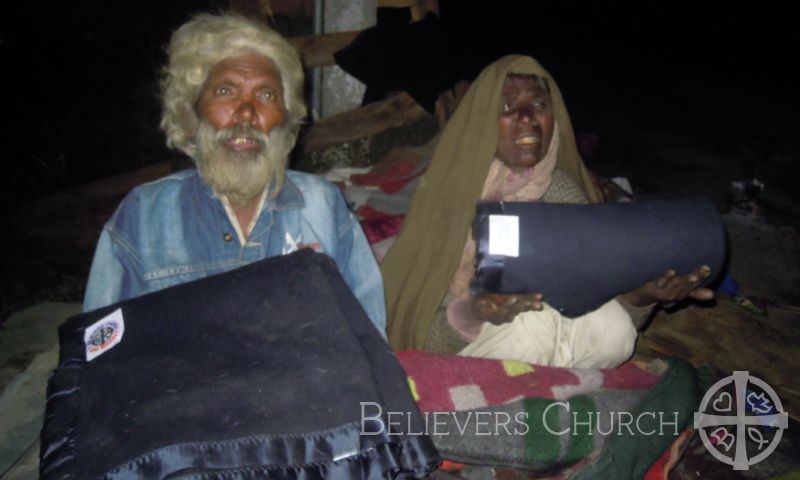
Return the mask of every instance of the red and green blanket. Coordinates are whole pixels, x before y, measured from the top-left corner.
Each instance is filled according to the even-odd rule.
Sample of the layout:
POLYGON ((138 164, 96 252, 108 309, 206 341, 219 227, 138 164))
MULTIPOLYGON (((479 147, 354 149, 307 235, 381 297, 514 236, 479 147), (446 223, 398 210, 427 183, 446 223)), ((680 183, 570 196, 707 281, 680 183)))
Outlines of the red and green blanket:
POLYGON ((398 354, 417 404, 426 417, 427 432, 445 459, 466 464, 513 468, 552 473, 561 478, 642 478, 652 464, 676 441, 689 423, 702 395, 696 369, 683 360, 673 359, 643 368, 632 362, 615 369, 574 369, 539 366, 519 362, 441 355, 417 351, 406 351, 398 354))

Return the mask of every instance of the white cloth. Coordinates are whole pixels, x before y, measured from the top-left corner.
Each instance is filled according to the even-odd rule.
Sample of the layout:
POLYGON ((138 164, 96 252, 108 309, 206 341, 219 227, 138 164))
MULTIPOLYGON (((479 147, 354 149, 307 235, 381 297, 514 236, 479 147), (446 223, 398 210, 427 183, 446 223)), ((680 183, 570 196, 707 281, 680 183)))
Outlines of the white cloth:
POLYGON ((513 360, 542 365, 573 368, 615 368, 630 358, 634 349, 637 333, 630 316, 617 300, 611 300, 596 310, 573 319, 565 317, 546 303, 542 311, 530 311, 519 314, 509 323, 498 325, 484 322, 476 340, 460 351, 459 355, 485 358, 513 360))

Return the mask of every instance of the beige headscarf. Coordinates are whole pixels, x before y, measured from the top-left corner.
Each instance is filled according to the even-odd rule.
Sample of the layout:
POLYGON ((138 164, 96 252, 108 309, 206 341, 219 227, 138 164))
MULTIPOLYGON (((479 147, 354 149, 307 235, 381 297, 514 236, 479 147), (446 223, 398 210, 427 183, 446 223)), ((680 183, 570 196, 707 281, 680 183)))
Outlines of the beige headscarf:
POLYGON ((530 57, 513 55, 504 57, 487 67, 472 84, 444 130, 431 164, 416 191, 400 235, 381 265, 386 292, 389 343, 394 350, 422 348, 430 325, 461 260, 464 244, 474 213, 475 205, 480 198, 496 151, 501 91, 508 73, 534 74, 547 79, 559 132, 557 159, 557 168, 573 176, 584 188, 590 201, 599 202, 602 198, 583 163, 578 152, 571 123, 558 86, 548 72, 530 57))

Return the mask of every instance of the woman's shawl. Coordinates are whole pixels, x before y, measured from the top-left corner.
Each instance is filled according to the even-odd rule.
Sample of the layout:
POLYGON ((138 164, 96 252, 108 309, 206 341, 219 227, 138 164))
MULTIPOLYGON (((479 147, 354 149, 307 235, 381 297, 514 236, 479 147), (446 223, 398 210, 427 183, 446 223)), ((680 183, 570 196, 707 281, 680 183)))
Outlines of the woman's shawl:
POLYGON ((591 202, 600 202, 601 197, 579 155, 571 123, 558 86, 548 72, 530 57, 511 55, 503 58, 488 66, 473 83, 444 130, 430 166, 417 189, 399 237, 381 265, 386 292, 389 342, 394 350, 421 349, 437 308, 442 301, 461 258, 463 246, 496 149, 502 87, 508 73, 535 74, 547 79, 560 136, 557 167, 573 176, 584 188, 591 202))

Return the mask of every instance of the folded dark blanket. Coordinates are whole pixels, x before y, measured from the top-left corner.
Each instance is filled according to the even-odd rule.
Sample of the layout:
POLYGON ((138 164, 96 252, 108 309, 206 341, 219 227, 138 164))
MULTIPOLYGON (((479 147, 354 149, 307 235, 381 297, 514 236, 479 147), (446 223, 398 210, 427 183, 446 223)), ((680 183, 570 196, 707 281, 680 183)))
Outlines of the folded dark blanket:
POLYGON ((714 205, 699 197, 628 203, 584 205, 523 202, 481 202, 477 205, 473 233, 476 243, 476 271, 472 286, 474 292, 515 293, 542 293, 546 302, 569 317, 579 316, 597 308, 617 295, 634 289, 672 269, 683 275, 703 265, 710 266, 713 277, 720 273, 726 255, 726 237, 721 219, 714 205))
POLYGON ((358 303, 329 257, 305 249, 290 255, 272 258, 226 273, 139 297, 72 318, 60 329, 61 346, 60 363, 50 382, 41 453, 41 479, 216 478, 237 479, 266 478, 422 478, 439 464, 439 457, 428 436, 406 434, 408 428, 418 433, 424 426, 398 361, 358 303), (374 412, 379 409, 383 412, 407 412, 403 422, 390 425, 374 412), (369 421, 362 425, 364 404, 370 405, 369 421))

